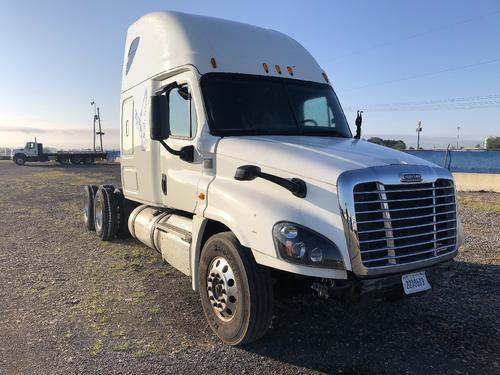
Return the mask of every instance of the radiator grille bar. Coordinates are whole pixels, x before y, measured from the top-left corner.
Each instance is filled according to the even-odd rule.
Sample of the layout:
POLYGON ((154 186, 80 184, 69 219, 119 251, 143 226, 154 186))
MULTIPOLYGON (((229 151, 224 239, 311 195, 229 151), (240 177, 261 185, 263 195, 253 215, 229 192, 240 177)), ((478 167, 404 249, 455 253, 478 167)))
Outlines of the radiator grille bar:
POLYGON ((379 182, 366 182, 355 185, 353 190, 356 223, 359 248, 363 265, 367 268, 379 267, 409 263, 427 259, 455 251, 457 243, 457 215, 455 191, 452 179, 438 179, 431 183, 420 183, 385 185, 379 182))

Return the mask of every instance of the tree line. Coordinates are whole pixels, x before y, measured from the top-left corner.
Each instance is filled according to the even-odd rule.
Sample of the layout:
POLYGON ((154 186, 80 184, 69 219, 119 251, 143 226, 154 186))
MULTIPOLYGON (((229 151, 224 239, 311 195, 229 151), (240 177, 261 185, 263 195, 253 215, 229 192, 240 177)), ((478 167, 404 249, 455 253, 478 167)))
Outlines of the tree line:
MULTIPOLYGON (((400 150, 406 150, 407 146, 404 141, 400 140, 383 139, 378 137, 372 137, 368 139, 369 142, 381 145, 395 149, 400 150)), ((485 144, 485 148, 490 150, 495 149, 500 149, 500 137, 487 137, 485 144)), ((475 148, 481 148, 481 145, 477 144, 475 148)), ((413 147, 408 148, 413 150, 413 147)))

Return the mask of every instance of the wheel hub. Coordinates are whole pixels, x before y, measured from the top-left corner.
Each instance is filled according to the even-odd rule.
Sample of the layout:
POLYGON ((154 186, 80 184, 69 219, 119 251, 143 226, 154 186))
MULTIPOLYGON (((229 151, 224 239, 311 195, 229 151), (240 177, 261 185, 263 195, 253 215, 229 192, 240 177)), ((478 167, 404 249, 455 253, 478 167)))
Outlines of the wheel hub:
POLYGON ((102 228, 103 218, 103 210, 102 203, 100 199, 98 199, 96 203, 95 212, 95 224, 96 228, 100 230, 101 226, 102 228))
POLYGON ((237 293, 238 291, 233 271, 227 260, 221 257, 217 257, 212 262, 209 268, 207 279, 207 291, 209 299, 213 309, 220 318, 227 321, 232 319, 237 307, 237 293))

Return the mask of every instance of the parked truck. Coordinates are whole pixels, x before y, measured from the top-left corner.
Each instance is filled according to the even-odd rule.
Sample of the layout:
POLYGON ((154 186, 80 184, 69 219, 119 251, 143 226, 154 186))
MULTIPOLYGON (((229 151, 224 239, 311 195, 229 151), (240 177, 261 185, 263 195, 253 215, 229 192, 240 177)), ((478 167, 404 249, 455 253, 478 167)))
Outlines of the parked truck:
POLYGON ((36 137, 34 142, 29 141, 23 148, 13 149, 11 152, 11 158, 13 162, 20 166, 24 165, 27 162, 39 162, 56 161, 62 164, 69 164, 70 162, 73 164, 92 164, 99 159, 106 160, 107 154, 106 152, 98 151, 64 151, 48 152, 44 150, 42 143, 37 143, 36 137))
POLYGON ((309 284, 322 296, 359 294, 394 290, 403 295, 426 291, 435 277, 441 277, 458 251, 462 238, 453 178, 449 171, 422 159, 353 137, 347 121, 327 75, 309 53, 298 42, 279 32, 225 20, 173 12, 157 12, 143 16, 128 28, 122 76, 121 111, 121 187, 86 185, 84 191, 84 225, 106 241, 129 235, 158 251, 168 263, 191 278, 193 290, 198 291, 205 316, 214 333, 227 344, 242 345, 262 337, 269 327, 273 313, 273 283, 283 279, 274 275, 292 275, 309 284))

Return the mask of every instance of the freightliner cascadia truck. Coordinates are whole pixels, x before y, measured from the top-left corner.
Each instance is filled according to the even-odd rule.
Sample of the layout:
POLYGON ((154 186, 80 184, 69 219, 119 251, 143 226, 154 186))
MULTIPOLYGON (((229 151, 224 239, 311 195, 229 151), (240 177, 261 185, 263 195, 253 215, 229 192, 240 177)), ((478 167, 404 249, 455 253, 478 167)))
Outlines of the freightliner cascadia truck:
POLYGON ((328 77, 308 51, 293 39, 277 31, 219 19, 173 12, 157 12, 143 16, 128 28, 123 65, 121 101, 121 187, 86 185, 84 191, 84 216, 87 229, 94 230, 103 241, 130 235, 159 252, 168 263, 191 278, 193 290, 198 291, 205 316, 214 333, 228 345, 244 345, 265 335, 273 316, 274 284, 285 274, 310 284, 321 296, 333 295, 337 292, 352 295, 395 289, 403 295, 426 291, 433 280, 443 274, 457 254, 462 238, 453 177, 448 170, 408 154, 370 143, 354 137, 328 77))

